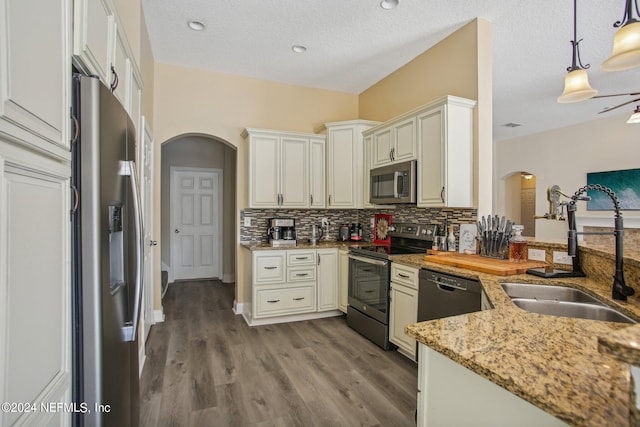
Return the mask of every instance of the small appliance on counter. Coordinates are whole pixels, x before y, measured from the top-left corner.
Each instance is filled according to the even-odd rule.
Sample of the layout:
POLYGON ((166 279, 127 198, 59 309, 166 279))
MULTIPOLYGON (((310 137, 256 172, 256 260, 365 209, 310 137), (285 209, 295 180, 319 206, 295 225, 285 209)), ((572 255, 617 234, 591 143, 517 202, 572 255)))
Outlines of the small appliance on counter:
POLYGON ((361 223, 352 223, 351 227, 350 228, 350 240, 353 241, 362 241, 362 228, 360 224, 361 223))
POLYGON ((321 239, 323 235, 323 231, 320 225, 314 224, 312 226, 311 224, 310 243, 313 244, 317 244, 321 239))
POLYGON ((272 246, 296 246, 296 240, 295 219, 289 218, 271 218, 268 222, 268 240, 272 246))
POLYGON ((339 228, 338 240, 341 241, 348 241, 350 238, 350 228, 348 224, 342 224, 339 228))

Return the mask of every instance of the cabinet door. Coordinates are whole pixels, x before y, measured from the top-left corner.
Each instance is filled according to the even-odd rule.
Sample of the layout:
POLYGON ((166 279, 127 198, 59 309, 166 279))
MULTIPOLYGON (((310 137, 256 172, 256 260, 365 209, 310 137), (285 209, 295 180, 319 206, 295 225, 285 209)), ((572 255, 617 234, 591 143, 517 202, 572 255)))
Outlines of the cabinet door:
POLYGON ((364 138, 363 145, 363 186, 362 190, 363 198, 363 208, 373 208, 374 206, 370 201, 370 194, 371 190, 370 185, 370 171, 372 167, 372 143, 373 137, 369 136, 364 138))
POLYGON ((317 273, 317 311, 323 311, 334 310, 338 308, 339 299, 338 288, 338 249, 322 249, 317 251, 318 260, 317 273))
POLYGON ((348 291, 349 269, 349 264, 348 251, 339 250, 339 276, 338 280, 339 294, 339 301, 338 308, 346 314, 348 302, 348 291))
POLYGON ((329 152, 328 161, 330 165, 329 171, 328 184, 329 208, 356 208, 355 191, 355 169, 357 165, 356 152, 356 136, 353 127, 330 129, 328 138, 329 142, 329 152))
POLYGON ((112 63, 113 69, 113 73, 109 82, 112 88, 115 85, 114 95, 116 96, 123 106, 127 107, 127 88, 129 84, 129 63, 126 46, 126 37, 122 29, 116 25, 116 33, 113 59, 112 63))
POLYGON ((253 284, 265 284, 284 283, 286 279, 286 251, 264 251, 257 253, 253 253, 253 264, 252 268, 253 272, 253 284))
MULTIPOLYGON (((71 287, 70 266, 69 167, 15 148, 0 141, 0 243, 0 347, 2 351, 0 358, 0 402, 32 403, 37 406, 51 402, 67 403, 71 401, 71 287)), ((54 414, 37 411, 4 412, 0 413, 0 425, 70 425, 70 413, 63 411, 54 414)))
POLYGON ((274 208, 279 207, 279 173, 280 167, 279 144, 279 139, 277 136, 265 135, 251 135, 249 142, 249 166, 250 186, 249 190, 250 194, 250 207, 255 208, 274 208))
POLYGON ((111 62, 113 50, 114 13, 108 0, 74 0, 73 51, 75 66, 87 74, 96 75, 106 85, 111 84, 111 62))
POLYGON ((280 142, 281 146, 281 207, 298 208, 305 208, 309 206, 309 140, 289 137, 282 137, 280 142))
POLYGON ((397 345, 406 354, 415 359, 416 353, 416 341, 412 338, 405 334, 404 329, 406 325, 416 323, 417 319, 417 301, 418 291, 414 289, 392 282, 391 285, 390 319, 389 336, 390 341, 397 345))
POLYGON ((417 191, 417 205, 421 207, 438 207, 445 206, 444 192, 446 183, 444 177, 444 148, 445 140, 443 118, 443 109, 439 108, 418 116, 417 121, 419 146, 421 147, 420 152, 417 191))
POLYGON ((395 142, 392 148, 392 158, 394 162, 410 160, 416 159, 416 120, 414 116, 412 118, 397 124, 393 126, 394 138, 395 142))
POLYGON ((372 151, 372 156, 373 162, 372 167, 378 167, 391 163, 392 136, 391 127, 377 132, 373 136, 372 151))
POLYGON ((325 164, 325 141, 321 140, 310 140, 310 197, 309 206, 312 208, 324 208, 325 206, 326 193, 325 164))
POLYGON ((69 144, 67 133, 69 118, 68 100, 70 79, 69 41, 69 0, 0 0, 0 27, 2 31, 0 38, 0 134, 9 135, 17 141, 37 146, 38 149, 54 153, 58 156, 68 158, 69 144))

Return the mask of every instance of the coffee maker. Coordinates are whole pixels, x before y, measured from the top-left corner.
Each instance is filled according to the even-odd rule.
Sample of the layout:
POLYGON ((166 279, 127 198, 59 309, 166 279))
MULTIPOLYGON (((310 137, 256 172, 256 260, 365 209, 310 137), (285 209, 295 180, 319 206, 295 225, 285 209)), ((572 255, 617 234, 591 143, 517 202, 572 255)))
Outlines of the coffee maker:
POLYGON ((268 240, 272 246, 295 246, 296 242, 295 219, 291 218, 272 218, 268 220, 268 240))

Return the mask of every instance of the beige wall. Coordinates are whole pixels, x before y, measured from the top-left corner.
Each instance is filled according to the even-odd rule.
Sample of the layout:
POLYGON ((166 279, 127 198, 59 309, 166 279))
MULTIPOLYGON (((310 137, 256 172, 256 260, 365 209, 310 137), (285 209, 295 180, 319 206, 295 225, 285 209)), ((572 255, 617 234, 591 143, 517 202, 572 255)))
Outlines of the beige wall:
MULTIPOLYGON (((240 135, 245 127, 256 127, 305 132, 312 132, 326 122, 358 118, 358 99, 357 95, 307 88, 176 66, 156 63, 154 73, 154 136, 156 143, 156 152, 160 151, 160 144, 177 136, 195 134, 212 136, 223 140, 237 149, 237 170, 236 225, 240 219, 240 210, 247 206, 247 156, 245 144, 240 135)), ((233 239, 236 252, 236 301, 249 301, 250 285, 244 259, 237 234, 233 239)), ((160 180, 157 178, 155 190, 156 200, 160 200, 161 194, 160 180)))
POLYGON ((493 195, 492 175, 493 161, 492 109, 492 68, 491 25, 488 21, 476 19, 459 29, 428 50, 360 94, 359 101, 360 119, 385 121, 444 95, 453 95, 478 101, 474 114, 474 163, 477 167, 474 172, 475 191, 474 195, 479 215, 492 213, 493 195))
MULTIPOLYGON (((554 184, 559 185, 565 194, 571 195, 579 188, 586 185, 586 173, 591 172, 637 168, 640 157, 640 145, 638 141, 639 126, 624 123, 629 114, 613 115, 581 124, 522 137, 496 142, 495 182, 497 187, 496 196, 496 211, 503 214, 508 198, 505 181, 513 172, 526 171, 536 176, 536 215, 543 215, 548 209, 547 188, 554 184)), ((536 238, 548 241, 566 242, 567 222, 536 220, 536 238)), ((589 217, 603 217, 607 224, 613 225, 613 213, 599 211, 595 212, 586 211, 586 203, 578 203, 578 225, 589 217)), ((632 211, 625 211, 625 227, 631 227, 640 217, 640 213, 632 211)))

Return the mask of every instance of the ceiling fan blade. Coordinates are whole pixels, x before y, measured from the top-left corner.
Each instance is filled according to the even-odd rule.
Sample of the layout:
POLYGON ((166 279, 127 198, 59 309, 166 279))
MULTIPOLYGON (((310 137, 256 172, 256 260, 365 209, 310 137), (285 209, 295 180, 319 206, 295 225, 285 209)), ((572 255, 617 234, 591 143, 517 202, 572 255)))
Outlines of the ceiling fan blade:
POLYGON ((608 97, 625 96, 635 96, 640 95, 640 92, 635 92, 637 93, 630 93, 614 94, 602 95, 598 95, 591 98, 604 98, 608 97))
POLYGON ((608 112, 623 106, 640 101, 640 98, 636 98, 636 99, 630 101, 611 107, 606 108, 599 112, 598 114, 600 114, 608 112))

